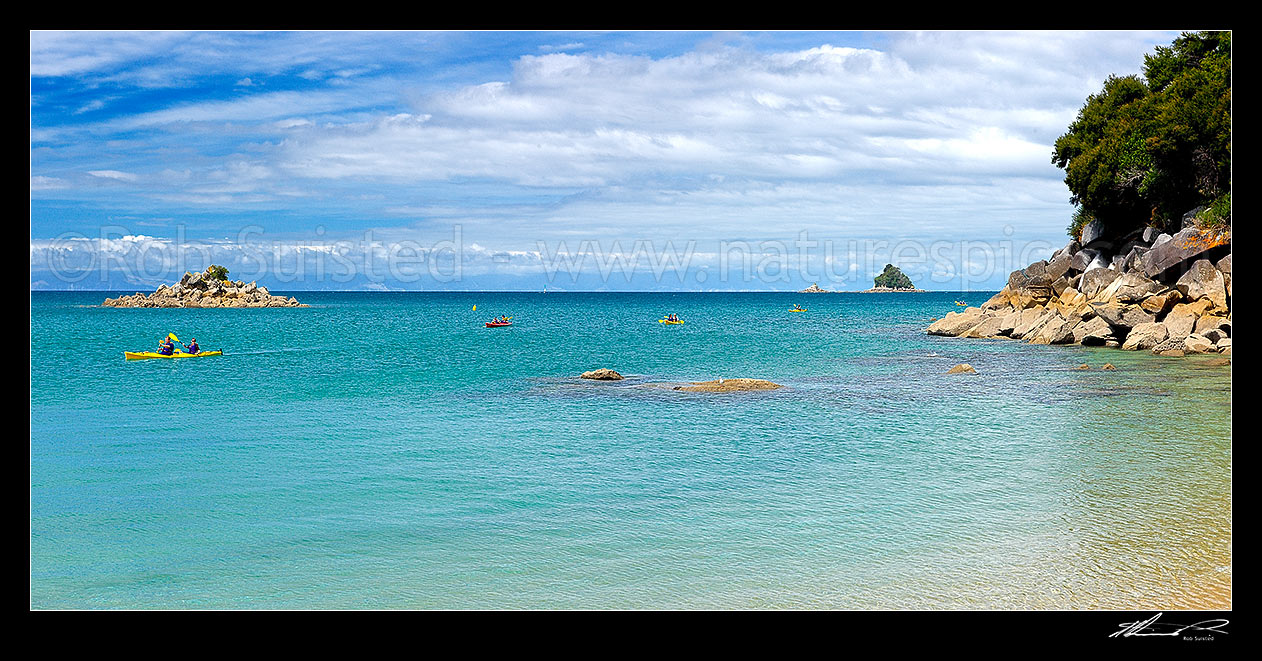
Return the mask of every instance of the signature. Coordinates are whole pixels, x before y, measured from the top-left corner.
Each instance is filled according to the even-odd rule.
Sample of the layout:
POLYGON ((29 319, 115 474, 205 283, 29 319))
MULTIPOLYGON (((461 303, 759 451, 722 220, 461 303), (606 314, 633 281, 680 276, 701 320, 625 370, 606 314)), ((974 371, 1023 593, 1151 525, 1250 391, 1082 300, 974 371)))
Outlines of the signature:
POLYGON ((1113 633, 1108 637, 1155 636, 1167 636, 1178 637, 1188 630, 1227 634, 1228 632, 1220 628, 1230 623, 1225 619, 1210 619, 1186 625, 1158 622, 1164 613, 1158 613, 1147 620, 1123 623, 1120 630, 1113 633))

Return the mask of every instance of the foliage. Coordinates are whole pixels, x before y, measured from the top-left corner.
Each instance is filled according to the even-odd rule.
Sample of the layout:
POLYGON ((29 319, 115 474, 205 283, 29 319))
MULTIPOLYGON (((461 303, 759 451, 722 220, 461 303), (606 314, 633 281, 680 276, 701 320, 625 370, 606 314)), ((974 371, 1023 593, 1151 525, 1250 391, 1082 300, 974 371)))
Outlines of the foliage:
POLYGON ((891 264, 887 264, 882 273, 874 278, 874 283, 876 287, 884 287, 898 289, 910 289, 915 288, 911 280, 896 267, 891 264))
MULTIPOLYGON (((1171 229, 1188 209, 1222 199, 1230 192, 1231 150, 1231 34, 1227 32, 1184 33, 1168 47, 1157 47, 1154 54, 1145 57, 1144 76, 1108 77, 1101 92, 1090 96, 1067 132, 1056 141, 1051 161, 1064 170, 1076 211, 1068 232, 1075 236, 1090 219, 1100 219, 1109 234, 1120 235, 1149 224, 1171 229)), ((1229 212, 1217 218, 1230 218, 1229 212)))
POLYGON ((227 268, 219 265, 211 265, 206 271, 207 278, 208 277, 215 280, 226 281, 229 272, 227 268))
POLYGON ((1222 229, 1230 226, 1231 218, 1231 194, 1229 192, 1217 198, 1195 216, 1196 225, 1203 229, 1222 229))

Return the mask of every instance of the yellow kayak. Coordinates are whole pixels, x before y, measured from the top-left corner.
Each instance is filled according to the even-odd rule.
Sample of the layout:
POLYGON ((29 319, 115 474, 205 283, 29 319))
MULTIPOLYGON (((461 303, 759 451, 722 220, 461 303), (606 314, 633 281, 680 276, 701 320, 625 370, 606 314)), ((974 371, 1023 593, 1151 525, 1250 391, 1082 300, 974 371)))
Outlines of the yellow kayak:
POLYGON ((682 320, 673 321, 665 319, 658 319, 659 323, 674 325, 681 324, 686 323, 682 320))
POLYGON ((124 352, 126 360, 134 360, 158 358, 175 358, 196 357, 219 356, 223 353, 220 349, 213 351, 204 351, 194 354, 177 351, 170 355, 165 355, 154 352, 124 352))
POLYGON ((803 308, 792 308, 787 311, 794 312, 804 312, 808 310, 804 308, 803 308))

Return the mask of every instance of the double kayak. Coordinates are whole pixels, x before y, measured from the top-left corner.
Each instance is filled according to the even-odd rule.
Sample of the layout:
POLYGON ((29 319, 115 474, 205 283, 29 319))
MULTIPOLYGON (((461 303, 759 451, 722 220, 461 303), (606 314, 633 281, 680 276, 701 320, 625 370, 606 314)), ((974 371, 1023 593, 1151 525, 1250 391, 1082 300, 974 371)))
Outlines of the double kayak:
POLYGON ((513 322, 486 322, 485 325, 488 328, 494 328, 511 326, 513 322))
POLYGON ((676 325, 686 323, 682 320, 676 320, 658 319, 659 323, 671 325, 676 325))
POLYGON ((808 310, 804 308, 803 308, 791 308, 787 311, 794 312, 804 312, 808 310))
POLYGON ((125 360, 134 360, 164 358, 188 358, 199 357, 220 356, 224 353, 220 350, 213 351, 204 351, 197 353, 187 353, 178 351, 168 355, 162 354, 155 352, 124 352, 125 360))

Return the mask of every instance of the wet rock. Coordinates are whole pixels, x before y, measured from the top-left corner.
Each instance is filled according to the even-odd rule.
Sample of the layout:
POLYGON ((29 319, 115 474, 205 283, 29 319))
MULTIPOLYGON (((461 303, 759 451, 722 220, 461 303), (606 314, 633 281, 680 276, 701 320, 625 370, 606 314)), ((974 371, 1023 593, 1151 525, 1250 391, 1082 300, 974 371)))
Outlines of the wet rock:
POLYGON ((594 370, 585 372, 580 375, 580 378, 598 380, 622 380, 624 377, 619 373, 614 370, 606 368, 601 368, 594 370))
POLYGON ((673 388, 676 390, 694 392, 730 392, 759 391, 779 389, 784 386, 766 380, 743 378, 736 378, 732 379, 721 379, 713 381, 699 382, 693 382, 687 386, 680 386, 673 388))
POLYGON ((953 367, 946 372, 948 374, 961 374, 963 373, 974 374, 978 373, 971 365, 966 363, 964 364, 959 364, 953 367))

